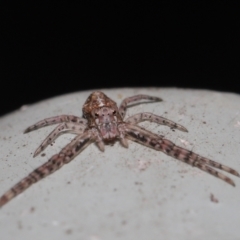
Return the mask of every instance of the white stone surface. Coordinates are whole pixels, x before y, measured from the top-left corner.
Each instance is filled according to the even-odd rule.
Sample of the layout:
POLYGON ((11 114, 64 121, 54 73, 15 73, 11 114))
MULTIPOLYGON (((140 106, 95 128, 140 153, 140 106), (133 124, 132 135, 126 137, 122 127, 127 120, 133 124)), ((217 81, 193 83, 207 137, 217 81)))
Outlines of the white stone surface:
MULTIPOLYGON (((144 147, 133 142, 129 142, 129 149, 124 149, 118 142, 113 146, 107 146, 105 152, 100 152, 95 145, 91 145, 70 163, 64 166, 59 170, 31 187, 0 209, 0 239, 36 240, 45 239, 58 240, 63 239, 106 240, 120 239, 129 240, 157 239, 180 240, 225 239, 234 240, 240 239, 240 179, 231 175, 236 184, 235 188, 208 174, 154 150, 144 147), (218 200, 218 204, 210 200, 211 193, 218 200)), ((188 128, 189 132, 172 131, 167 127, 145 122, 141 125, 157 133, 162 134, 175 143, 240 171, 240 99, 239 95, 209 91, 166 88, 149 88, 129 89, 122 89, 102 90, 118 103, 126 97, 141 93, 161 97, 165 101, 148 104, 141 104, 128 110, 127 115, 147 111, 166 117, 188 128)), ((30 125, 44 118, 56 115, 65 114, 81 115, 81 107, 91 91, 85 91, 52 98, 23 108, 0 119, 0 147, 1 151, 0 164, 0 195, 61 149, 73 136, 69 134, 63 135, 51 146, 44 151, 45 156, 39 156, 33 159, 32 155, 35 150, 55 126, 40 129, 24 135, 23 130, 30 125)))

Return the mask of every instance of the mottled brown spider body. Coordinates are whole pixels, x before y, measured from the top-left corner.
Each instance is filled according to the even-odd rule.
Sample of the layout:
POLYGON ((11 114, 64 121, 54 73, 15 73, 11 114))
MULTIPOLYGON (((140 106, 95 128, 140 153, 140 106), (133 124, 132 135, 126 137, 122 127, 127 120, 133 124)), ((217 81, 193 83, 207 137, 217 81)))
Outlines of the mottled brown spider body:
POLYGON ((118 128, 118 125, 122 122, 123 122, 122 118, 118 112, 118 108, 116 103, 105 95, 105 94, 99 91, 96 91, 89 96, 85 103, 83 107, 83 114, 88 121, 89 127, 92 128, 94 127, 97 128, 100 134, 103 141, 107 143, 115 141, 120 135, 118 128))
POLYGON ((186 128, 168 119, 146 112, 136 114, 124 120, 125 115, 128 103, 136 103, 142 100, 147 100, 155 102, 162 101, 160 98, 146 95, 138 95, 124 99, 118 108, 115 102, 109 98, 102 92, 96 91, 91 94, 86 101, 83 107, 83 114, 84 118, 70 115, 65 115, 57 116, 45 119, 27 128, 24 132, 25 133, 47 126, 55 124, 59 124, 47 137, 37 149, 34 154, 34 157, 40 153, 59 136, 64 133, 73 133, 77 136, 57 154, 53 156, 44 164, 33 171, 0 197, 0 207, 2 206, 36 182, 47 176, 60 168, 65 164, 72 160, 91 143, 95 142, 101 151, 104 151, 105 144, 112 143, 119 140, 124 147, 128 147, 128 140, 131 140, 156 150, 161 151, 168 155, 192 166, 200 169, 228 183, 235 187, 233 180, 215 169, 219 169, 239 177, 240 174, 235 170, 219 163, 199 155, 193 152, 175 145, 174 143, 164 138, 164 136, 158 135, 138 126, 138 122, 149 121, 168 126, 172 129, 176 129, 187 132, 186 128))

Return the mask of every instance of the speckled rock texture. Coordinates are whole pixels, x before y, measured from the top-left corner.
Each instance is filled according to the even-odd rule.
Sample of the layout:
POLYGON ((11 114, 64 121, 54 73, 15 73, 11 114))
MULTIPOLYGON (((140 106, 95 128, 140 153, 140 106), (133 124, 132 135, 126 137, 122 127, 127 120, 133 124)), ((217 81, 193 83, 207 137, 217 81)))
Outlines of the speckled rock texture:
MULTIPOLYGON (((106 146, 105 152, 101 152, 93 143, 71 162, 53 174, 35 184, 0 209, 0 239, 36 240, 45 239, 57 240, 61 239, 111 240, 115 239, 132 240, 158 239, 179 240, 200 240, 204 239, 219 240, 231 240, 240 239, 240 178, 231 176, 237 187, 232 186, 202 171, 163 154, 133 142, 129 142, 129 149, 123 148, 118 142, 113 146, 106 146)), ((145 88, 101 90, 119 104, 123 98, 142 93, 160 97, 165 101, 153 103, 142 104, 129 108, 127 116, 142 112, 151 112, 165 117, 186 127, 189 132, 174 131, 165 126, 159 126, 154 123, 144 122, 140 125, 154 132, 162 135, 176 144, 240 171, 240 96, 235 94, 201 90, 166 88, 145 88)), ((34 169, 47 161, 52 155, 56 153, 74 137, 70 134, 62 135, 38 157, 32 158, 34 151, 55 126, 43 128, 27 134, 23 134, 24 129, 38 121, 51 116, 66 114, 82 116, 82 106, 91 91, 84 91, 57 97, 24 107, 17 111, 5 116, 0 119, 0 147, 1 151, 0 162, 0 196, 34 169)))

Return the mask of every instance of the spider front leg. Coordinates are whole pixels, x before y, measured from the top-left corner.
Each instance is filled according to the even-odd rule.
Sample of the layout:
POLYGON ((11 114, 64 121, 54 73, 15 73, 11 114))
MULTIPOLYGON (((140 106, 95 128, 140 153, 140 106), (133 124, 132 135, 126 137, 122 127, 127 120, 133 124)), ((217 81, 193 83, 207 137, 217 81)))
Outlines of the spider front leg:
POLYGON ((80 123, 74 123, 70 122, 68 123, 63 123, 57 126, 47 137, 36 150, 33 156, 34 157, 38 155, 41 152, 49 145, 58 137, 62 134, 65 133, 71 133, 76 134, 78 135, 83 133, 87 126, 80 123))
POLYGON ((82 124, 87 125, 87 120, 83 118, 71 115, 60 115, 58 116, 52 117, 44 119, 27 128, 24 132, 25 133, 27 133, 38 129, 43 127, 55 124, 66 122, 78 123, 82 124))
POLYGON ((92 132, 90 131, 86 131, 85 133, 79 136, 77 136, 65 147, 60 151, 60 153, 53 156, 44 164, 36 169, 32 172, 26 177, 24 178, 3 195, 0 198, 0 208, 12 199, 21 193, 33 184, 37 182, 43 178, 49 175, 54 172, 60 168, 65 164, 68 163, 84 149, 95 139, 92 136, 92 132))
POLYGON ((132 116, 126 119, 125 122, 132 124, 136 124, 140 122, 147 121, 154 122, 163 125, 165 125, 171 128, 172 129, 176 129, 180 130, 184 132, 188 132, 188 130, 184 127, 183 126, 165 118, 160 116, 154 115, 156 114, 149 113, 143 112, 145 113, 139 113, 132 116))
POLYGON ((129 103, 138 102, 141 100, 149 100, 154 102, 163 101, 161 98, 151 96, 147 95, 145 95, 139 94, 141 95, 136 95, 131 97, 125 98, 122 102, 119 107, 119 112, 123 119, 125 117, 127 106, 129 103))
POLYGON ((240 174, 235 170, 229 167, 216 162, 207 158, 201 156, 193 152, 175 145, 174 143, 162 137, 152 133, 142 128, 128 124, 125 129, 126 137, 134 141, 156 150, 161 151, 168 155, 172 157, 188 164, 194 167, 196 167, 218 178, 219 178, 235 187, 235 184, 232 179, 217 171, 214 168, 220 169, 224 171, 234 175, 240 177, 240 174))

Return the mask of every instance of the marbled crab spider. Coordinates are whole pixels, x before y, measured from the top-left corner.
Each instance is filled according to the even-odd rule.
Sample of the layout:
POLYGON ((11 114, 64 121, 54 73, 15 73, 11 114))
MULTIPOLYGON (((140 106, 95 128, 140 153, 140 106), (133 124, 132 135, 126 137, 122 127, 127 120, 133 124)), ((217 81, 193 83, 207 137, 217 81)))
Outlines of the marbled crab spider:
POLYGON ((83 107, 83 114, 84 118, 70 115, 65 115, 57 116, 45 119, 27 128, 24 133, 30 132, 39 128, 55 124, 59 124, 48 136, 37 149, 34 154, 34 157, 40 153, 60 135, 63 133, 72 133, 78 135, 57 154, 53 156, 44 164, 36 169, 24 178, 3 195, 0 198, 0 207, 22 192, 33 184, 57 170, 67 163, 74 159, 77 155, 91 143, 95 142, 101 151, 104 151, 104 145, 108 143, 113 143, 119 140, 124 147, 128 147, 127 139, 134 141, 143 145, 165 153, 166 154, 190 165, 198 168, 234 186, 234 182, 228 177, 213 168, 222 170, 236 176, 240 177, 240 174, 235 170, 219 163, 199 155, 193 152, 176 145, 162 136, 153 133, 137 125, 139 123, 143 121, 149 121, 168 126, 173 129, 177 129, 182 131, 187 132, 186 128, 165 118, 147 112, 135 114, 124 121, 124 119, 128 103, 137 103, 141 100, 148 100, 152 102, 163 101, 159 98, 146 95, 137 95, 124 99, 118 108, 115 102, 108 97, 103 93, 99 91, 94 91, 87 99, 83 107))

